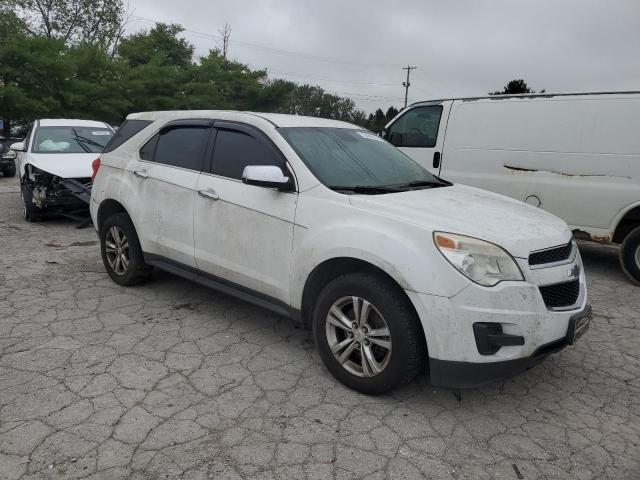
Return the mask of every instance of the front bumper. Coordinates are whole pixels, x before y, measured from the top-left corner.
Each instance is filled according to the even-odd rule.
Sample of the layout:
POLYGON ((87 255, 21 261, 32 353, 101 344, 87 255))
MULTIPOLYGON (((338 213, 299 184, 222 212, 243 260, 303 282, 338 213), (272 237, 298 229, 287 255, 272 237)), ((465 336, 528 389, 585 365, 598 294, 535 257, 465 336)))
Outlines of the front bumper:
POLYGON ((566 346, 571 345, 588 329, 591 318, 591 305, 586 305, 585 309, 572 316, 567 332, 563 338, 541 346, 530 356, 511 360, 485 363, 476 363, 441 360, 430 358, 430 377, 432 385, 450 388, 475 388, 495 381, 504 379, 525 371, 537 365, 550 355, 563 350, 566 346), (576 329, 576 323, 582 328, 576 329))
POLYGON ((449 298, 407 291, 422 323, 429 354, 431 380, 434 385, 459 388, 476 386, 511 375, 537 364, 550 354, 559 351, 569 343, 567 339, 573 321, 583 313, 591 312, 587 304, 586 283, 580 257, 578 253, 570 262, 541 269, 529 269, 526 260, 518 260, 526 281, 512 282, 503 282, 493 287, 485 287, 471 282, 461 292, 449 298), (571 272, 580 271, 578 276, 572 279, 580 284, 579 294, 574 304, 564 308, 550 308, 545 302, 540 287, 565 282, 571 272), (487 332, 505 346, 486 350, 479 336, 478 324, 496 326, 496 330, 487 332))

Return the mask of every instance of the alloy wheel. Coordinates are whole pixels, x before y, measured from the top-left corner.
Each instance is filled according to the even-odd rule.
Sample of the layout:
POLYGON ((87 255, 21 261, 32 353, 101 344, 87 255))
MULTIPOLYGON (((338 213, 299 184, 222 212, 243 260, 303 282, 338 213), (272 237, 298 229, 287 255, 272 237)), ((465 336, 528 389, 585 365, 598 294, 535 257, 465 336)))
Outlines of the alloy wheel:
POLYGON ((346 371, 360 377, 372 377, 381 373, 387 366, 391 357, 392 347, 391 335, 387 324, 384 318, 377 308, 365 299, 355 296, 341 298, 332 305, 326 317, 326 335, 329 346, 334 356, 346 371))
POLYGON ((107 260, 111 269, 118 275, 124 275, 126 272, 129 265, 129 243, 123 231, 118 226, 111 226, 108 231, 105 240, 105 248, 107 260))

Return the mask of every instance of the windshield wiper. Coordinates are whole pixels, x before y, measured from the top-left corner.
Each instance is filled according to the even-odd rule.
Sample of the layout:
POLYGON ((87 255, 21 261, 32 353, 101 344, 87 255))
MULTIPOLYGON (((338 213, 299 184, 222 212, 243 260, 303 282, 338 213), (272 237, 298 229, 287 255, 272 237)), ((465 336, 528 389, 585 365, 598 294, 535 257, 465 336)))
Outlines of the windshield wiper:
POLYGON ((437 180, 414 181, 403 184, 397 185, 393 185, 393 187, 400 188, 428 187, 440 187, 452 185, 450 183, 440 179, 437 180))
POLYGON ((83 142, 83 143, 91 145, 101 149, 105 149, 104 148, 105 145, 103 145, 89 138, 82 136, 81 136, 76 133, 76 139, 83 142))
POLYGON ((386 185, 376 186, 357 185, 355 186, 330 186, 329 188, 333 190, 340 191, 350 191, 355 193, 372 194, 397 193, 398 192, 405 191, 401 188, 398 188, 394 186, 384 186, 386 185))
POLYGON ((79 146, 87 153, 90 153, 90 149, 85 145, 80 138, 80 137, 77 132, 74 128, 70 129, 72 130, 74 137, 79 146))

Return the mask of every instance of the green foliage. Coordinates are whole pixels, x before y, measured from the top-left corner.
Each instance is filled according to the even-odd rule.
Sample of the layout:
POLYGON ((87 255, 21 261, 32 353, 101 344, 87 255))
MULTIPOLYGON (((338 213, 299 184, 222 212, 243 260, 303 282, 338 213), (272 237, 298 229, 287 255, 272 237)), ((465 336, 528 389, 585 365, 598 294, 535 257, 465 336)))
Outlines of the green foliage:
MULTIPOLYGON (((318 86, 298 85, 288 81, 270 79, 266 70, 255 70, 244 64, 228 59, 217 49, 210 50, 207 55, 194 61, 194 46, 180 37, 182 26, 158 24, 153 28, 122 39, 114 55, 104 44, 90 39, 74 41, 51 35, 29 33, 28 27, 13 12, 0 7, 0 31, 7 31, 10 35, 0 36, 0 51, 0 116, 8 123, 26 124, 36 118, 88 118, 119 124, 129 112, 162 110, 215 109, 270 111, 323 117, 353 122, 377 132, 397 110, 391 108, 385 116, 381 110, 369 116, 356 108, 353 101, 327 92, 318 86)), ((55 4, 61 4, 63 0, 50 0, 55 4)), ((18 2, 25 8, 29 1, 18 2)))
POLYGON ((53 39, 59 39, 66 43, 87 43, 98 45, 106 50, 112 49, 117 43, 123 31, 123 22, 125 13, 123 0, 4 0, 9 7, 13 9, 31 34, 38 35, 53 39))
MULTIPOLYGON (((519 94, 536 93, 523 79, 515 79, 510 81, 504 86, 502 91, 489 92, 489 95, 519 94)), ((543 89, 540 93, 544 93, 543 89)))
POLYGON ((121 58, 128 62, 131 67, 135 67, 152 63, 157 65, 187 68, 192 62, 194 47, 185 40, 177 37, 184 29, 179 25, 174 24, 170 25, 158 23, 154 28, 147 32, 136 33, 122 40, 118 48, 118 52, 121 58))
POLYGON ((319 86, 305 85, 294 85, 289 95, 287 101, 277 110, 282 113, 320 117, 352 122, 356 119, 362 119, 360 112, 356 111, 354 102, 350 99, 341 97, 327 92, 319 86))

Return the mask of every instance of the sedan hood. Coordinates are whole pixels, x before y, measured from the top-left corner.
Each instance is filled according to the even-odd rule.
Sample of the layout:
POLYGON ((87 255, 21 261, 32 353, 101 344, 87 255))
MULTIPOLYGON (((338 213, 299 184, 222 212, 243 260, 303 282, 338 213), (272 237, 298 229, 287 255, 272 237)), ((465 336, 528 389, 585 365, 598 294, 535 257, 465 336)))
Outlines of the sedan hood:
POLYGON ((542 210, 498 194, 462 185, 416 190, 398 193, 378 195, 353 195, 349 197, 352 205, 375 214, 391 217, 422 227, 430 231, 441 231, 469 236, 485 240, 500 246, 516 257, 527 258, 530 252, 568 243, 571 236, 571 231, 563 220, 542 210))
POLYGON ((92 176, 92 163, 99 155, 99 153, 67 153, 59 154, 29 154, 27 162, 37 168, 59 177, 64 178, 83 178, 92 176))

